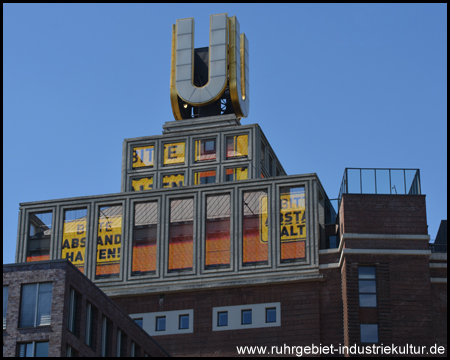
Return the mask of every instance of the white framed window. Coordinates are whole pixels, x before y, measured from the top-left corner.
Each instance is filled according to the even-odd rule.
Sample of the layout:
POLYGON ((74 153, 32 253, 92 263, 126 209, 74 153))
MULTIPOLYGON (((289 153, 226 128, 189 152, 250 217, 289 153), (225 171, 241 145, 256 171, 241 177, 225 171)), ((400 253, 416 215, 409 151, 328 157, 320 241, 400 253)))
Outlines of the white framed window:
POLYGON ((193 333, 193 327, 194 309, 188 309, 186 310, 180 310, 148 313, 130 314, 128 315, 134 320, 142 320, 142 327, 150 336, 167 335, 189 333, 193 333))

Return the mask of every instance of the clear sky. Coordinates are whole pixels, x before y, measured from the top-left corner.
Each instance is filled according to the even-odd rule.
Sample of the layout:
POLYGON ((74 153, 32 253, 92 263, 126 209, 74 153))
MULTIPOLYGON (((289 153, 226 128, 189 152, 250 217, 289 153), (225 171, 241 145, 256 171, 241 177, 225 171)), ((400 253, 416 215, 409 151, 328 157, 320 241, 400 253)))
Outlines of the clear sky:
POLYGON ((434 239, 441 219, 447 219, 447 4, 167 4, 3 4, 3 263, 13 263, 15 257, 19 203, 43 200, 120 192, 122 144, 124 138, 161 134, 164 122, 173 120, 169 95, 171 44, 171 26, 177 19, 195 17, 195 47, 209 46, 209 15, 227 12, 230 17, 235 14, 250 43, 250 114, 241 124, 259 123, 288 174, 317 173, 329 197, 337 198, 344 169, 348 167, 420 168, 423 192, 426 196, 429 234, 434 239))

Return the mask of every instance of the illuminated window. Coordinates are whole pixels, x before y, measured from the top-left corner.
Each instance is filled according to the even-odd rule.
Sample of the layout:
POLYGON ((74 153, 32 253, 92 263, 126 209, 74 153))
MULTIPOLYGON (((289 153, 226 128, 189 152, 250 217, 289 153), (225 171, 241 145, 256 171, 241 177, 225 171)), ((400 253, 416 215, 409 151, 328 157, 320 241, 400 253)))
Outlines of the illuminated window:
POLYGON ((305 205, 305 187, 284 187, 280 189, 280 230, 281 252, 281 262, 287 262, 306 258, 306 228, 305 205))
POLYGON ((206 243, 205 266, 206 268, 217 267, 229 267, 230 263, 230 194, 225 195, 212 195, 206 197, 206 243))
POLYGON ((230 136, 226 138, 226 158, 247 157, 248 155, 248 135, 238 135, 236 136, 230 136))
POLYGON ((154 146, 146 146, 144 147, 135 147, 133 150, 133 164, 132 166, 134 170, 134 168, 147 167, 152 167, 154 164, 154 146))
POLYGON ((138 275, 142 274, 155 273, 156 269, 157 245, 157 231, 158 209, 158 203, 156 202, 140 203, 134 205, 134 221, 133 244, 132 275, 138 275))
POLYGON ((225 176, 225 181, 235 181, 244 180, 248 179, 248 168, 246 167, 238 167, 234 168, 230 168, 226 169, 225 176))
POLYGON ((153 177, 145 177, 147 178, 133 179, 132 180, 132 191, 139 191, 152 190, 153 188, 153 177))
POLYGON ((164 175, 163 178, 163 188, 173 188, 180 187, 184 186, 184 174, 182 173, 180 174, 168 175, 164 175))
POLYGON ((63 238, 61 258, 63 259, 67 259, 73 263, 80 271, 84 273, 85 254, 86 244, 87 214, 87 209, 68 210, 64 211, 64 221, 63 238))
POLYGON ((378 324, 360 324, 360 335, 361 343, 377 343, 379 342, 378 337, 378 324))
POLYGON ((29 217, 29 232, 27 254, 27 262, 33 261, 50 260, 50 243, 52 231, 52 212, 51 212, 37 213, 31 213, 29 217))
POLYGON ((98 228, 97 245, 96 278, 118 276, 120 269, 122 225, 122 206, 120 205, 102 207, 99 209, 98 228))
POLYGON ((375 267, 358 267, 359 297, 359 307, 376 307, 377 305, 376 284, 376 280, 375 267))
POLYGON ((251 191, 243 193, 243 224, 243 265, 249 265, 261 263, 267 263, 268 259, 268 219, 267 194, 267 190, 263 190, 259 191, 251 191))
POLYGON ((216 179, 216 171, 214 170, 208 170, 210 171, 205 171, 195 172, 194 175, 194 185, 198 185, 205 184, 215 183, 216 179))
POLYGON ((178 199, 170 201, 170 213, 169 236, 169 271, 186 270, 191 270, 193 266, 193 225, 194 203, 194 198, 188 199, 178 199))
POLYGON ((214 139, 207 139, 205 140, 196 140, 195 143, 195 161, 202 161, 215 160, 216 158, 216 140, 214 139))
POLYGON ((174 143, 164 144, 164 160, 163 162, 164 166, 169 165, 177 164, 181 164, 185 162, 185 144, 184 142, 180 142, 178 143, 174 143))
POLYGON ((252 310, 242 310, 241 315, 241 324, 244 325, 248 324, 252 324, 252 310))
POLYGON ((19 327, 33 327, 49 325, 51 324, 52 285, 52 283, 36 283, 34 284, 26 284, 22 285, 22 289, 20 309, 19 327))

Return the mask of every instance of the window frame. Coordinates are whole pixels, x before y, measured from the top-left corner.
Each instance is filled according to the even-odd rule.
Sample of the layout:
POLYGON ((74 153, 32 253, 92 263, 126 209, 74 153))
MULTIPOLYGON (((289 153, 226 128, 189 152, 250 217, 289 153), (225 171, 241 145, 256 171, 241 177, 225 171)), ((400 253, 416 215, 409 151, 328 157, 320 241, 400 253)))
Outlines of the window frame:
POLYGON ((251 325, 253 323, 252 314, 252 309, 242 309, 241 312, 241 325, 251 325), (244 318, 245 314, 249 314, 248 313, 250 314, 250 322, 244 322, 244 318))
POLYGON ((19 324, 18 328, 35 328, 45 326, 51 326, 52 321, 52 312, 51 312, 53 296, 53 282, 41 282, 39 283, 27 283, 21 284, 20 304, 19 317, 19 324), (24 294, 23 291, 24 286, 30 286, 35 284, 36 288, 35 293, 36 295, 34 307, 33 322, 33 326, 21 326, 23 306, 26 305, 22 303, 24 294), (49 313, 50 319, 48 324, 38 324, 38 318, 40 303, 40 298, 39 300, 41 284, 51 284, 52 286, 50 298, 50 309, 49 313))
POLYGON ((358 266, 358 301, 359 307, 364 308, 377 308, 378 306, 377 285, 376 266, 364 265, 362 266, 358 266), (361 278, 359 269, 360 270, 362 268, 373 268, 374 270, 374 277, 372 278, 361 278), (360 288, 360 283, 363 282, 367 282, 374 283, 375 287, 375 291, 373 292, 365 292, 367 291, 362 292, 360 288), (361 295, 367 295, 375 298, 375 305, 371 305, 369 306, 365 305, 361 305, 361 295))

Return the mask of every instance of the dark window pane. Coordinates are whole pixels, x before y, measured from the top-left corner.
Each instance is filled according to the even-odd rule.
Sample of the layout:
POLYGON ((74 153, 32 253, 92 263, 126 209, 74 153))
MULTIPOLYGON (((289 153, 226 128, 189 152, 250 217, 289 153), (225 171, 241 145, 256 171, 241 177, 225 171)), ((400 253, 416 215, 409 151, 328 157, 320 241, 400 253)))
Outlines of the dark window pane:
POLYGON ((49 343, 50 342, 39 342, 37 343, 36 344, 35 353, 35 357, 48 357, 49 343))
POLYGON ((166 329, 166 317, 157 317, 156 320, 156 331, 165 331, 166 329))
POLYGON ((360 280, 359 283, 359 292, 362 293, 376 293, 376 281, 374 280, 360 280))
POLYGON ((360 326, 361 340, 362 343, 378 343, 378 325, 376 324, 361 324, 360 326))
POLYGON ((20 314, 19 327, 35 327, 35 315, 37 288, 36 290, 37 284, 28 284, 26 285, 22 285, 22 290, 21 303, 20 314))
POLYGON ((242 310, 242 324, 251 324, 252 322, 252 311, 250 310, 242 310))
POLYGON ((29 232, 27 254, 27 262, 33 261, 50 260, 50 241, 52 230, 52 212, 47 212, 45 213, 31 213, 29 217, 29 221, 30 225, 29 232))
POLYGON ((228 312, 219 312, 218 315, 218 326, 227 326, 228 324, 228 312))
POLYGON ((135 323, 141 327, 142 329, 143 325, 143 320, 142 318, 140 319, 133 319, 135 323))
POLYGON ((180 315, 179 318, 179 329, 188 329, 189 327, 189 315, 180 315))
POLYGON ((374 294, 361 294, 360 293, 359 298, 360 307, 375 307, 377 306, 376 301, 376 295, 374 294))
POLYGON ((275 322, 276 322, 276 308, 270 308, 266 309, 266 323, 275 322))
POLYGON ((375 279, 375 267, 359 267, 358 270, 358 275, 359 279, 375 279))

